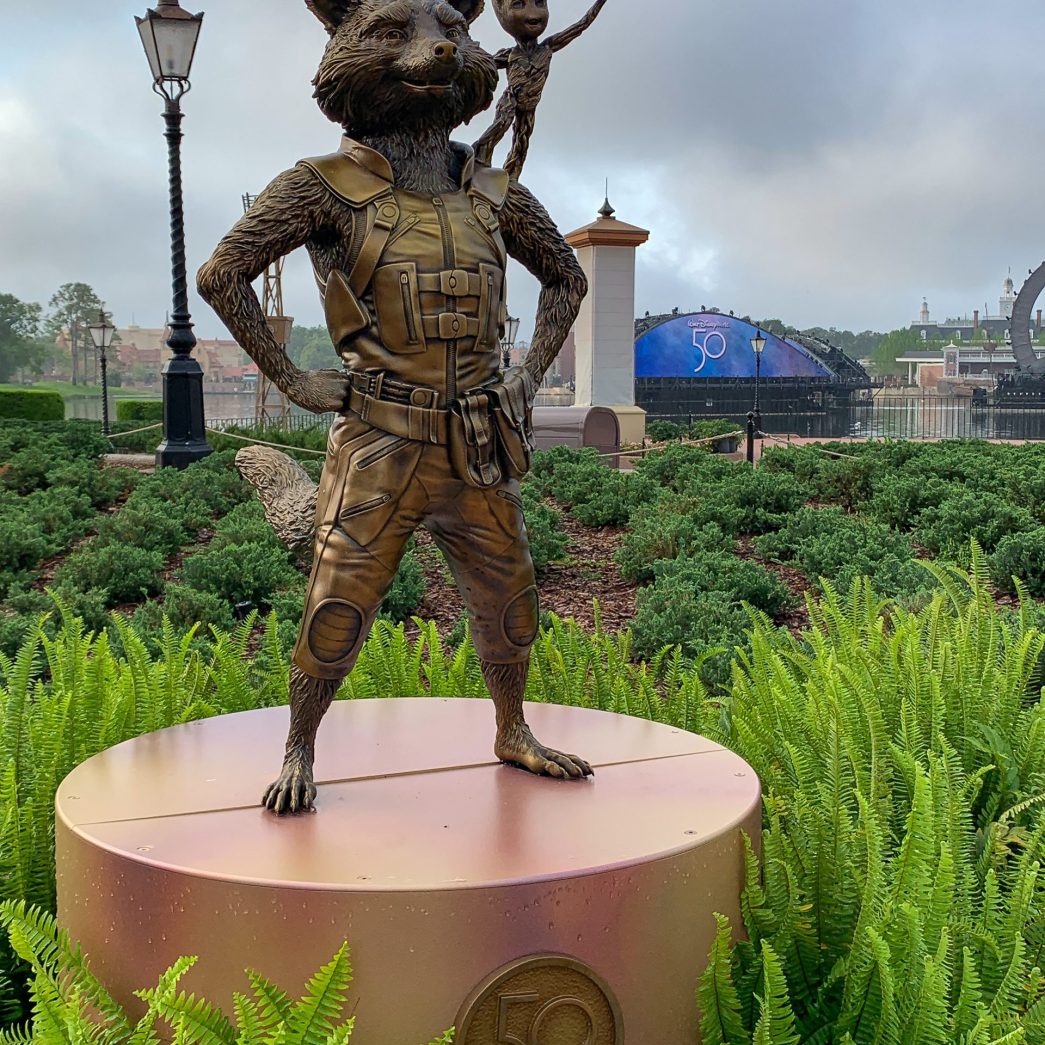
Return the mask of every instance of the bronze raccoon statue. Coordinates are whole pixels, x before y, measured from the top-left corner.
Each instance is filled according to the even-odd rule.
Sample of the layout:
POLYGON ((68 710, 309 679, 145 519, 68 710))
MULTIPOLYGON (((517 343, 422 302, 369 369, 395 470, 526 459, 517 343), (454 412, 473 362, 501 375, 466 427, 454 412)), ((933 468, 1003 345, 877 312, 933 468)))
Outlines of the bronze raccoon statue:
POLYGON ((339 152, 302 161, 276 178, 220 244, 199 275, 199 290, 262 370, 295 404, 316 412, 335 412, 324 472, 317 490, 294 464, 260 448, 243 452, 240 468, 259 490, 270 518, 292 544, 313 543, 314 559, 291 679, 291 722, 282 771, 262 801, 277 814, 311 809, 317 793, 313 771, 315 737, 321 720, 364 643, 414 529, 427 527, 449 564, 470 615, 473 638, 496 709, 495 755, 504 762, 561 779, 591 776, 587 762, 539 743, 524 720, 523 701, 530 649, 538 630, 538 600, 517 482, 530 465, 532 397, 571 329, 587 287, 575 257, 538 200, 504 172, 477 163, 470 147, 451 141, 451 132, 491 105, 497 81, 494 61, 469 35, 483 0, 306 0, 331 36, 314 83, 318 105, 345 133, 339 152), (302 245, 309 251, 340 368, 303 373, 289 360, 270 332, 251 284, 268 265, 302 245), (534 336, 525 364, 501 373, 499 343, 505 311, 505 272, 509 256, 524 264, 543 285, 534 336))

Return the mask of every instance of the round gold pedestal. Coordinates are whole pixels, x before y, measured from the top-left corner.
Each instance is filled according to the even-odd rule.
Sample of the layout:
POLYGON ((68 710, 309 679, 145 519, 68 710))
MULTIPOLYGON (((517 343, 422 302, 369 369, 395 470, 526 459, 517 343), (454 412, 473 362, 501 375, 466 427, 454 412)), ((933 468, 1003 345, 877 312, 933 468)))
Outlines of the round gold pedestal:
POLYGON ((57 853, 60 922, 85 949, 95 973, 132 1012, 141 1009, 133 995, 182 954, 201 958, 183 984, 231 1011, 232 991, 248 991, 244 968, 253 967, 296 996, 310 975, 348 938, 355 970, 350 1006, 358 1018, 352 1045, 420 1045, 456 1024, 458 1045, 690 1045, 699 1040, 694 990, 712 944, 715 911, 737 918, 743 871, 742 831, 757 839, 760 821, 759 781, 745 762, 710 741, 669 727, 582 709, 528 704, 527 718, 542 741, 588 759, 597 770, 594 781, 566 782, 537 778, 492 760, 493 708, 487 701, 430 699, 336 702, 322 727, 317 755, 318 813, 283 820, 258 808, 258 798, 279 767, 289 712, 277 708, 193 723, 130 741, 83 764, 58 788, 57 853))

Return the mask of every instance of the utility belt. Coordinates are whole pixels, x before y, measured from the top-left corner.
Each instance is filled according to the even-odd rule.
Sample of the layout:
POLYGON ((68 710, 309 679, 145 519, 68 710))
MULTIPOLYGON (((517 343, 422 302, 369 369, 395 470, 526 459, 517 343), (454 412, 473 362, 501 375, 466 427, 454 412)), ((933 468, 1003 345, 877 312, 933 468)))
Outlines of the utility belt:
POLYGON ((534 442, 527 390, 527 377, 520 369, 509 373, 501 382, 466 392, 450 403, 436 390, 399 381, 381 373, 351 372, 347 406, 364 421, 393 435, 420 442, 447 446, 455 471, 461 479, 473 486, 486 488, 497 485, 505 478, 521 478, 531 467, 534 442))

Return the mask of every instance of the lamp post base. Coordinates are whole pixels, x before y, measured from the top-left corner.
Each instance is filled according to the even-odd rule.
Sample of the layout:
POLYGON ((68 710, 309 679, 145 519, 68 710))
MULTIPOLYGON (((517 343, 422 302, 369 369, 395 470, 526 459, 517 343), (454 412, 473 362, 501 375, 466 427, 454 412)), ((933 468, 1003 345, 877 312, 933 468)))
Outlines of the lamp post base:
POLYGON ((172 467, 183 469, 212 453, 212 448, 207 444, 204 427, 203 372, 199 362, 191 356, 172 356, 163 367, 164 417, 164 438, 156 453, 156 467, 172 467))

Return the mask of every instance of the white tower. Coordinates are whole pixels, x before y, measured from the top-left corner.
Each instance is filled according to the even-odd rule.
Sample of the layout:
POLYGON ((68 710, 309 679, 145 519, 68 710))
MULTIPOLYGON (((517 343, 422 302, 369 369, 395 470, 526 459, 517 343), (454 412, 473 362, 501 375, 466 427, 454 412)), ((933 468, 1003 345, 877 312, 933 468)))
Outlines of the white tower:
POLYGON ((1006 278, 1003 284, 1003 292, 999 302, 999 317, 1011 320, 1016 297, 1013 280, 1010 273, 1006 278))
POLYGON ((923 298, 923 301, 920 313, 919 322, 922 325, 928 325, 930 322, 930 316, 929 307, 927 303, 927 299, 923 298))
POLYGON ((566 236, 566 241, 576 250, 580 264, 589 282, 589 292, 582 306, 576 325, 576 406, 605 406, 613 409, 619 418, 622 443, 641 443, 645 433, 645 412, 635 405, 634 391, 635 329, 635 263, 637 249, 649 239, 649 231, 619 221, 607 198, 596 221, 566 236))

